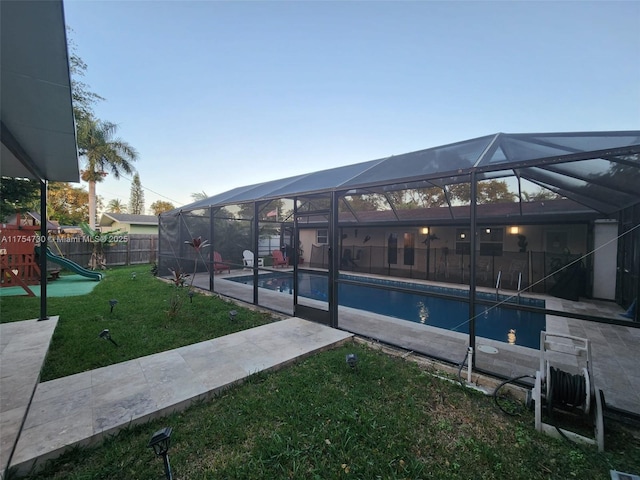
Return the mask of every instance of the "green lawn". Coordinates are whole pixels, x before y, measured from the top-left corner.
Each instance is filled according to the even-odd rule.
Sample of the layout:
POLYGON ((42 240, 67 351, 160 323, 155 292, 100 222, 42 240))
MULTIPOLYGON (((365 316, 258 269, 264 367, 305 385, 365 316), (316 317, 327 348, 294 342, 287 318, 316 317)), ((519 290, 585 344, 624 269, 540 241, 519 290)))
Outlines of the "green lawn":
MULTIPOLYGON (((104 278, 89 295, 48 298, 48 314, 60 317, 42 373, 42 382, 84 371, 195 343, 271 322, 277 319, 269 314, 242 308, 212 296, 197 294, 191 299, 187 296, 188 288, 177 288, 154 277, 148 265, 108 269, 104 278), (182 303, 178 313, 172 317, 168 313, 172 299, 177 299, 182 303), (104 329, 108 329, 117 347, 97 335, 104 329), (233 322, 229 320, 229 310, 236 310, 238 313, 233 322), (111 313, 110 299, 118 300, 111 313)), ((40 298, 16 297, 2 297, 0 301, 3 322, 39 318, 40 298)))
MULTIPOLYGON (((524 479, 608 479, 610 469, 640 474, 640 434, 611 420, 606 422, 606 451, 600 455, 594 447, 584 447, 536 433, 532 413, 526 410, 521 417, 505 416, 490 398, 434 376, 424 367, 361 345, 352 343, 313 356, 277 372, 253 375, 244 384, 232 387, 210 401, 197 404, 186 411, 123 430, 98 447, 71 450, 28 479, 163 479, 162 463, 146 445, 153 432, 167 425, 174 428, 170 457, 175 479, 524 479), (345 354, 356 352, 360 362, 354 371, 345 364, 345 354)), ((191 304, 186 293, 153 277, 147 267, 113 268, 90 295, 49 299, 49 313, 61 315, 44 369, 44 381, 211 338, 275 320, 270 315, 239 307, 214 297, 196 294, 191 304), (183 303, 177 315, 167 316, 172 296, 178 292, 183 303), (108 328, 119 347, 97 337, 104 328, 108 328), (228 320, 231 308, 239 311, 235 321, 228 320), (109 299, 119 300, 110 314, 109 299)), ((3 321, 37 318, 39 310, 39 298, 3 298, 1 304, 3 321)))
POLYGON ((609 470, 640 472, 640 440, 617 424, 607 425, 607 451, 600 455, 594 447, 583 447, 536 433, 530 411, 521 417, 506 417, 488 397, 432 376, 414 363, 390 356, 362 345, 348 345, 316 355, 278 372, 254 375, 244 384, 231 388, 216 398, 176 414, 125 430, 95 449, 76 449, 51 463, 32 479, 162 479, 162 463, 146 445, 153 432, 166 426, 174 428, 170 457, 175 479, 515 479, 607 479, 609 470), (356 351, 360 360, 357 370, 352 370, 345 364, 345 354, 356 351))

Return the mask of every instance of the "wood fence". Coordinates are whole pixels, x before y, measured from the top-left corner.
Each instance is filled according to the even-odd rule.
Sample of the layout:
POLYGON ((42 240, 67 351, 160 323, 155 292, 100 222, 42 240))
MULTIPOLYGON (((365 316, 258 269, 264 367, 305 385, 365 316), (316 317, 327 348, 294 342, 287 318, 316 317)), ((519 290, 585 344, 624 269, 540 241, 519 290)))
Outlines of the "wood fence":
MULTIPOLYGON (((127 234, 128 241, 116 243, 106 247, 104 250, 107 266, 121 266, 126 265, 149 264, 157 262, 158 244, 158 235, 140 234, 127 234)), ((94 244, 83 237, 74 237, 64 238, 53 240, 52 238, 48 243, 49 247, 54 254, 62 256, 84 267, 88 265, 94 248, 94 244)))

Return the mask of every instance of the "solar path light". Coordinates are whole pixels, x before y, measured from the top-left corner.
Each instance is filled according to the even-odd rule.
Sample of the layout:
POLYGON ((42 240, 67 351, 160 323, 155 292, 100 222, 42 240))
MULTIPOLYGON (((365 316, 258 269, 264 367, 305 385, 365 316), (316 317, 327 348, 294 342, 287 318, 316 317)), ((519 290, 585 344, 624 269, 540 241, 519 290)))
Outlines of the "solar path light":
POLYGON ((118 304, 118 300, 116 299, 113 299, 109 300, 110 309, 110 313, 112 313, 115 306, 116 305, 118 304))
POLYGON ((99 338, 102 338, 107 340, 114 344, 117 348, 118 345, 111 337, 109 329, 105 329, 99 334, 99 338))
POLYGON ((236 310, 233 310, 229 311, 229 319, 233 321, 235 319, 237 315, 237 311, 236 310))
POLYGON ((193 299, 194 293, 193 289, 192 291, 191 289, 188 293, 188 295, 190 299, 190 302, 191 304, 193 299))
POLYGON ((168 457, 168 452, 170 445, 170 439, 172 432, 172 427, 166 427, 155 432, 148 443, 148 447, 152 448, 157 456, 162 456, 163 458, 166 479, 171 480, 173 479, 168 457))
POLYGON ((350 353, 346 355, 346 361, 347 365, 353 369, 355 369, 357 365, 358 361, 357 355, 353 353, 350 353))

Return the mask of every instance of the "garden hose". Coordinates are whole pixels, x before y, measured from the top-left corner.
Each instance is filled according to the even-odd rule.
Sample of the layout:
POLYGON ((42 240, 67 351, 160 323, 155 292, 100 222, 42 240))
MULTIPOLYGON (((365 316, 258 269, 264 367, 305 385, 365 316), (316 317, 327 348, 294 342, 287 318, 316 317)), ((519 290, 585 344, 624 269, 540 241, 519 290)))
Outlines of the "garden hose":
POLYGON ((501 406, 498 400, 499 397, 498 392, 505 386, 509 384, 525 378, 536 378, 531 375, 526 374, 510 378, 500 383, 494 390, 493 395, 494 402, 498 407, 502 411, 506 414, 512 416, 519 416, 522 414, 518 412, 517 413, 508 411, 501 406))

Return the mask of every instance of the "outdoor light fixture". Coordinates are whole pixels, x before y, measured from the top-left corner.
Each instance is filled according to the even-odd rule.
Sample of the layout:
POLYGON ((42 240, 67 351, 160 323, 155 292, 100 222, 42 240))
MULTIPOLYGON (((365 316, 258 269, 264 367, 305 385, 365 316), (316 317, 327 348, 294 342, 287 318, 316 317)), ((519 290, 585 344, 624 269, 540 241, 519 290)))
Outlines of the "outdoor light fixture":
POLYGON ((491 229, 490 228, 486 228, 485 231, 488 235, 489 234, 491 233, 491 229))
POLYGON ((424 235, 428 235, 429 233, 429 227, 422 227, 420 231, 420 233, 424 235))
POLYGON ((166 480, 171 480, 173 479, 168 457, 168 452, 170 445, 170 439, 172 432, 172 427, 166 427, 155 432, 148 443, 148 447, 152 448, 157 456, 161 456, 163 457, 166 480))
POLYGON ((466 238, 466 234, 464 233, 460 233, 460 239, 464 239, 466 238))
POLYGON ((358 360, 357 355, 353 353, 350 353, 346 355, 346 363, 352 368, 356 368, 358 360))
POLYGON ((114 344, 117 348, 118 345, 111 337, 109 329, 105 329, 99 334, 99 338, 102 338, 107 340, 114 344))
POLYGON ((229 319, 233 321, 233 319, 234 321, 237 314, 237 311, 233 310, 229 311, 229 319))
POLYGON ((190 290, 188 293, 188 295, 190 299, 190 303, 192 303, 192 301, 194 294, 193 290, 190 290))
POLYGON ((117 303, 118 305, 118 300, 114 299, 110 299, 112 300, 109 300, 110 309, 110 313, 112 313, 114 308, 117 303))
POLYGON ((513 226, 509 227, 509 234, 516 235, 517 235, 521 232, 520 231, 518 226, 513 226))

